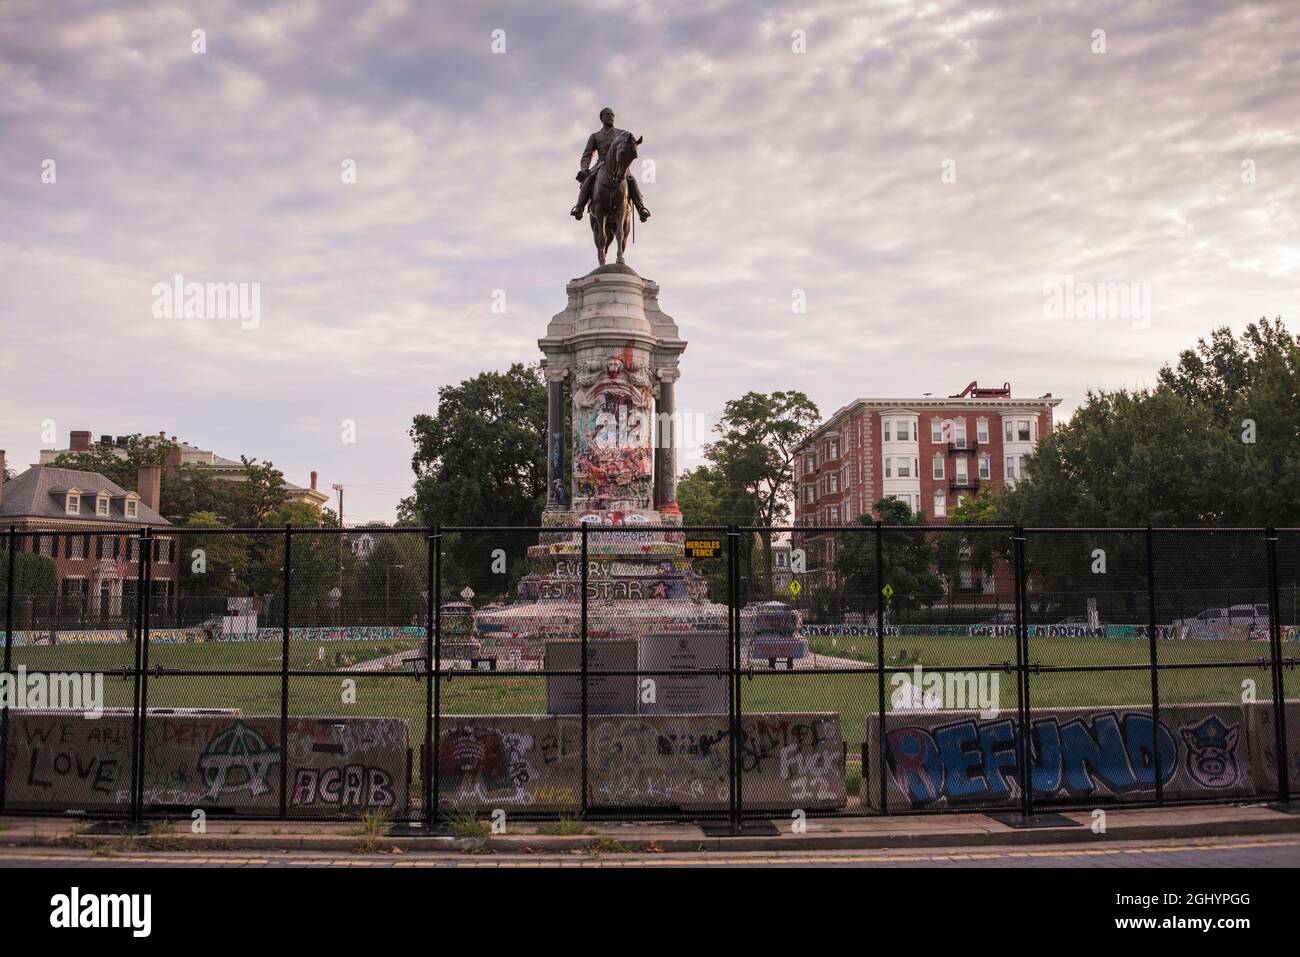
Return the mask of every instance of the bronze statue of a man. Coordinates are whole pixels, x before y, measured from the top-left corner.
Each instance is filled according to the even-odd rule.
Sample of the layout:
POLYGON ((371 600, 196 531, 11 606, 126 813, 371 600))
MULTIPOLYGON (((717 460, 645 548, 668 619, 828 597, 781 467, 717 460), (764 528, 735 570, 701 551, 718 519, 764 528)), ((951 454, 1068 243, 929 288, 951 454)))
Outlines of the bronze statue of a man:
MULTIPOLYGON (((614 111, 607 106, 601 112, 602 129, 590 135, 583 150, 580 160, 580 169, 576 178, 581 184, 577 203, 569 212, 578 220, 582 219, 584 209, 591 197, 598 168, 608 160, 608 149, 617 136, 624 132, 614 127, 614 111), (598 155, 600 161, 595 169, 590 168, 592 153, 598 155)), ((629 199, 638 211, 641 221, 645 222, 651 214, 644 204, 641 190, 634 176, 628 171, 626 178, 629 199)))

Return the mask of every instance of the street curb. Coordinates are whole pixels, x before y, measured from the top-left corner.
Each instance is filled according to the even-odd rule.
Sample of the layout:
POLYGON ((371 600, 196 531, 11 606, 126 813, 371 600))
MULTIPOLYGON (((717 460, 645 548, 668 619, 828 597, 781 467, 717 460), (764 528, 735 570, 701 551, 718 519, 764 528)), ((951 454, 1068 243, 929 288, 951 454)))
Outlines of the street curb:
POLYGON ((445 836, 388 836, 289 834, 227 834, 123 835, 78 834, 74 838, 33 834, 27 840, 17 833, 0 832, 0 845, 11 847, 37 846, 95 849, 172 851, 182 853, 241 851, 322 851, 356 853, 383 853, 456 852, 469 854, 626 853, 772 852, 822 850, 851 851, 919 848, 1024 846, 1296 834, 1300 834, 1300 816, 1277 813, 1275 817, 1240 820, 1121 824, 1112 825, 1105 834, 1094 834, 1088 825, 1018 829, 925 830, 870 833, 716 837, 658 837, 643 831, 634 836, 599 831, 581 836, 506 835, 480 839, 445 836))

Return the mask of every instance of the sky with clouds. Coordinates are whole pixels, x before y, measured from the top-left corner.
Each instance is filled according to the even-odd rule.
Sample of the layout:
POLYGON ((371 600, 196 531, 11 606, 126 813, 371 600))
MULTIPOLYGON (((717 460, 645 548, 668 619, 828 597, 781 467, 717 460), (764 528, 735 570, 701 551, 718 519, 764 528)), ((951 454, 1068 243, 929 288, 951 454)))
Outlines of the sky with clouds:
POLYGON ((727 0, 619 2, 89 2, 4 0, 0 15, 0 443, 17 469, 37 460, 43 423, 53 419, 60 448, 73 428, 116 434, 163 431, 225 455, 269 458, 299 485, 317 468, 323 485, 346 485, 348 522, 388 518, 410 487, 410 419, 435 407, 438 386, 539 356, 535 341, 565 301, 564 283, 595 266, 589 228, 569 218, 579 151, 606 104, 639 136, 655 177, 641 176, 653 219, 638 230, 628 263, 662 285, 661 302, 689 342, 677 395, 683 412, 711 417, 744 390, 804 389, 827 415, 856 397, 957 393, 971 380, 1064 397, 1062 416, 1091 388, 1149 385, 1157 367, 1213 328, 1278 315, 1300 329, 1300 235, 1296 202, 1300 171, 1300 21, 1293 2, 924 3, 832 0, 785 5, 727 0), (152 288, 178 274, 195 281, 260 283, 260 325, 242 330, 237 319, 155 318, 152 288), (1047 315, 1045 287, 1137 282, 1150 292, 1150 315, 1047 315), (206 53, 192 52, 193 30, 205 30, 206 53), (356 422, 356 442, 342 441, 343 420, 356 422), (356 183, 343 183, 343 161, 355 161, 356 183), (506 311, 493 312, 493 290, 504 290, 506 311))

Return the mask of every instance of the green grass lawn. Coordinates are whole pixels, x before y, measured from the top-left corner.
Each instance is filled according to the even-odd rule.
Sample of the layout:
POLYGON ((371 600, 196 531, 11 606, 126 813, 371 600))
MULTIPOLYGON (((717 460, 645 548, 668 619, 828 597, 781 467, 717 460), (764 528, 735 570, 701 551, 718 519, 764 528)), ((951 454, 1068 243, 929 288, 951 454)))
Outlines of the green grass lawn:
MULTIPOLYGON (((865 716, 878 708, 877 678, 869 674, 810 674, 759 671, 741 681, 741 695, 744 711, 838 711, 851 748, 861 739, 865 716)), ((1266 642, 1159 641, 1156 654, 1162 663, 1240 662, 1238 667, 1160 672, 1161 703, 1240 701, 1244 680, 1254 680, 1258 698, 1267 699, 1271 693, 1270 672, 1258 662, 1269 653, 1266 642)), ((406 717, 418 744, 424 733, 425 679, 405 675, 376 677, 344 672, 337 677, 290 677, 290 713, 406 717), (344 678, 356 680, 356 702, 343 702, 344 678)), ((1017 708, 1015 675, 1001 670, 1002 662, 1015 663, 1015 641, 1009 637, 903 637, 886 639, 887 664, 894 666, 989 668, 998 676, 999 704, 1004 712, 1017 708)), ((279 676, 168 676, 150 675, 147 694, 150 707, 226 707, 252 714, 278 714, 282 697, 279 676)), ((1144 705, 1150 703, 1150 677, 1146 671, 1039 674, 1030 675, 1031 707, 1144 705)), ((546 686, 544 678, 459 676, 441 681, 442 714, 545 714, 546 686)), ((13 665, 69 671, 105 671, 106 706, 130 707, 133 681, 111 675, 133 661, 133 646, 126 644, 67 645, 14 648, 13 665)), ((199 644, 158 644, 150 647, 149 668, 223 671, 280 669, 280 644, 273 642, 210 642, 199 644)), ((1031 638, 1030 661, 1046 666, 1144 664, 1149 647, 1144 639, 1031 638)), ((338 660, 360 661, 417 648, 416 641, 290 642, 291 669, 334 670, 338 660), (317 660, 320 647, 325 649, 325 662, 317 660)), ((809 641, 813 652, 872 664, 876 655, 874 638, 818 638, 809 641)))

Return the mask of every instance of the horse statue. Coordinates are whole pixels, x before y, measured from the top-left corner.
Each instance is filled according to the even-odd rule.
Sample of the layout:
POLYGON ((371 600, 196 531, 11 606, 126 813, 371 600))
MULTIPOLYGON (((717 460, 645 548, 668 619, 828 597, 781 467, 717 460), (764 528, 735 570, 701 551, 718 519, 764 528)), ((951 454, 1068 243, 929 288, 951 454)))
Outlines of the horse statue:
POLYGON ((623 264, 628 235, 632 227, 632 208, 628 198, 628 187, 626 179, 629 167, 638 155, 638 147, 644 137, 635 137, 629 132, 623 130, 609 147, 607 161, 600 165, 591 200, 589 217, 600 266, 606 265, 607 253, 612 242, 617 240, 617 263, 623 264))

